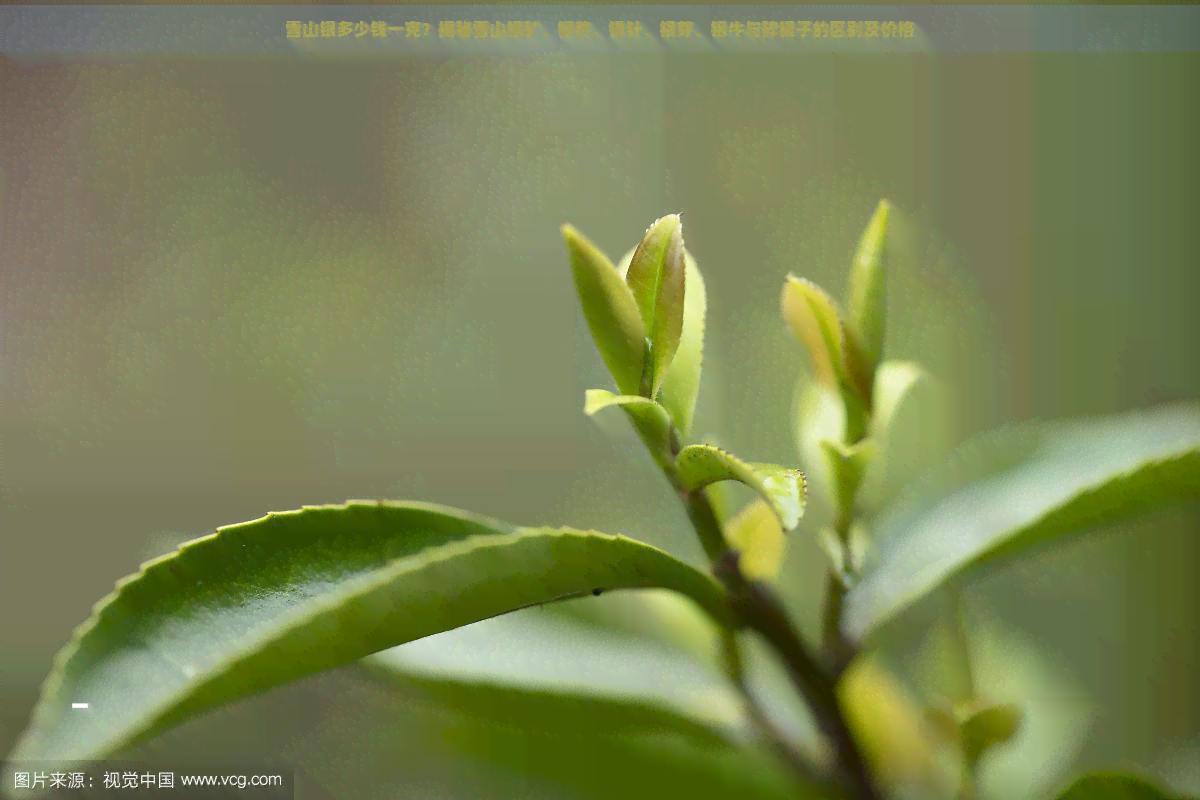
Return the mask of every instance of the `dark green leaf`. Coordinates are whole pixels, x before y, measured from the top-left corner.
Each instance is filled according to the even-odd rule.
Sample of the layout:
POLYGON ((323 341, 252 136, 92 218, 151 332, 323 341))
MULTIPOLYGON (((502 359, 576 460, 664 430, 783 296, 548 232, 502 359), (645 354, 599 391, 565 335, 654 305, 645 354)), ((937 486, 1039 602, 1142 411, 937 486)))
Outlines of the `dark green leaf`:
POLYGON ((802 471, 769 464, 747 463, 724 451, 709 445, 698 444, 684 447, 676 458, 676 468, 680 478, 690 492, 719 481, 730 480, 741 482, 757 492, 770 505, 786 532, 794 529, 803 514, 806 498, 804 477, 802 471))
POLYGON ((1174 404, 1102 418, 1043 427, 1027 426, 1008 436, 992 436, 964 446, 965 452, 978 451, 974 459, 1007 464, 1000 472, 940 494, 929 490, 945 483, 945 469, 932 479, 924 479, 874 526, 879 557, 848 596, 843 628, 852 641, 860 641, 882 622, 951 575, 969 567, 997 562, 1155 504, 1200 496, 1200 405, 1174 404), (1004 454, 993 459, 986 456, 993 449, 1004 454), (1013 455, 1024 456, 1013 464, 1013 455))
POLYGON ((571 225, 563 225, 562 230, 569 253, 575 285, 583 313, 597 348, 621 392, 626 395, 639 394, 644 358, 646 331, 633 294, 607 257, 571 225))
POLYGON ((721 589, 713 579, 657 549, 623 537, 565 529, 523 528, 431 504, 356 501, 343 505, 310 507, 224 528, 147 564, 102 601, 57 658, 33 717, 12 758, 57 763, 106 756, 151 736, 199 712, 315 672, 355 661, 370 653, 524 607, 591 593, 595 589, 662 587, 682 592, 720 619, 729 620, 721 589), (89 702, 86 713, 71 709, 71 702, 89 702))
POLYGON ((412 677, 398 671, 387 678, 447 714, 437 735, 453 752, 553 780, 577 791, 584 797, 659 800, 666 797, 713 798, 742 797, 804 800, 821 796, 812 787, 798 786, 774 759, 744 743, 733 741, 703 722, 655 705, 550 690, 533 690, 412 677))
POLYGON ((1079 778, 1068 789, 1058 796, 1058 800, 1186 800, 1188 799, 1166 791, 1146 779, 1138 776, 1113 773, 1098 773, 1079 778))

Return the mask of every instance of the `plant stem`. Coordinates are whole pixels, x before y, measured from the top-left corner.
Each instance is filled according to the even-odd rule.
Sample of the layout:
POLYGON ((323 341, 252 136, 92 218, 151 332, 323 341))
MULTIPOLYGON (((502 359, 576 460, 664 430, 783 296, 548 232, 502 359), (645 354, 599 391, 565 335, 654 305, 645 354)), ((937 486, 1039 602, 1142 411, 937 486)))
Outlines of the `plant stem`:
POLYGON ((844 441, 851 445, 855 444, 865 437, 869 426, 870 412, 868 406, 852 389, 842 388, 841 395, 845 412, 845 422, 844 441))
POLYGON ((962 784, 957 796, 957 800, 975 800, 977 796, 977 787, 978 779, 976 766, 968 763, 964 763, 962 784))
MULTIPOLYGON (((687 514, 713 567, 714 574, 726 587, 735 611, 750 629, 754 630, 769 643, 783 662, 792 681, 811 709, 821 730, 831 741, 837 754, 839 769, 858 800, 883 800, 872 783, 864 758, 844 720, 836 695, 836 678, 826 674, 808 651, 779 600, 767 586, 747 579, 738 564, 738 554, 728 548, 720 523, 710 501, 702 489, 689 491, 669 467, 663 471, 683 503, 687 514)), ((682 448, 681 436, 672 424, 669 437, 670 458, 675 458, 682 448)))
POLYGON ((824 596, 821 609, 822 637, 822 646, 835 680, 841 676, 853 658, 855 649, 847 642, 841 631, 841 621, 846 591, 842 577, 831 567, 826 574, 824 596))
POLYGON ((766 585, 747 579, 740 569, 736 552, 726 549, 719 523, 710 503, 702 491, 685 492, 681 493, 688 513, 707 552, 723 551, 714 564, 714 572, 728 590, 734 609, 747 626, 762 636, 781 658, 793 683, 808 703, 822 732, 830 739, 837 754, 840 769, 855 795, 862 800, 881 800, 871 781, 866 764, 843 718, 835 692, 836 680, 824 672, 808 651, 788 617, 780 601, 766 585))
MULTIPOLYGON (((977 696, 976 684, 967 635, 964 617, 960 583, 957 579, 948 581, 945 586, 949 606, 950 626, 954 650, 958 657, 966 686, 967 702, 974 703, 977 696)), ((975 800, 977 795, 978 777, 977 755, 973 759, 965 750, 963 754, 962 781, 957 800, 975 800)))
POLYGON ((960 668, 964 676, 968 701, 974 701, 976 697, 976 685, 963 609, 961 585, 957 579, 953 579, 945 583, 945 591, 948 598, 951 631, 955 650, 960 662, 960 668))
MULTIPOLYGON (((840 677, 853 658, 856 649, 844 638, 841 629, 841 619, 843 611, 846 588, 842 577, 832 565, 827 571, 821 613, 821 624, 822 646, 835 680, 840 677)), ((849 561, 849 533, 851 513, 849 509, 840 509, 835 520, 834 529, 845 555, 845 559, 849 561)))
POLYGON ((735 631, 724 627, 721 633, 726 666, 732 680, 746 702, 747 711, 753 722, 769 740, 774 750, 798 777, 800 783, 806 787, 832 789, 815 771, 805 756, 790 743, 787 736, 775 725, 752 692, 747 678, 741 646, 735 631))
POLYGON ((653 399, 653 383, 652 347, 648 337, 643 343, 643 366, 640 383, 640 394, 647 398, 653 399))
MULTIPOLYGON (((846 588, 842 578, 832 566, 827 572, 821 612, 822 648, 830 665, 835 680, 841 676, 855 655, 855 647, 842 635, 841 624, 846 588)), ((845 388, 841 393, 845 415, 844 443, 853 446, 867 437, 871 416, 870 406, 851 390, 845 388)), ((852 487, 836 486, 837 507, 834 523, 835 534, 843 550, 843 569, 849 569, 850 555, 849 531, 853 521, 856 496, 860 487, 857 483, 852 487)))

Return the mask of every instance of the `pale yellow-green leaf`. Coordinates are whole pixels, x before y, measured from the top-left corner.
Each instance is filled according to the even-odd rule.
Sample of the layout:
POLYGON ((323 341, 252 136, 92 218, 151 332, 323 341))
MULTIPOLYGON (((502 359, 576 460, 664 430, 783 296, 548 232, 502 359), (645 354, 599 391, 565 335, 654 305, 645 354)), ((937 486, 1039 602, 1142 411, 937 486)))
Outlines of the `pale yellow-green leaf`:
POLYGON ((834 485, 820 442, 824 440, 843 441, 845 432, 845 411, 837 390, 822 382, 802 376, 796 386, 793 407, 793 430, 796 448, 806 472, 810 491, 823 502, 828 502, 835 497, 834 485))
POLYGON ((881 363, 876 371, 869 435, 879 447, 860 492, 860 501, 869 514, 877 511, 924 471, 940 462, 949 450, 955 425, 946 388, 915 362, 887 360, 881 363))
POLYGON ((886 318, 887 238, 891 207, 887 200, 881 200, 860 239, 851 267, 847 305, 847 323, 855 332, 861 344, 864 361, 863 367, 869 375, 873 375, 883 353, 886 318))
POLYGON ((562 232, 569 252, 575 286, 584 316, 596 347, 623 395, 639 394, 645 353, 646 330, 633 294, 614 266, 602 252, 571 225, 563 225, 562 232))
POLYGON ((773 508, 763 498, 756 498, 725 524, 726 539, 731 547, 739 553, 739 564, 743 573, 751 579, 773 582, 778 578, 786 552, 786 539, 778 517, 773 508))
POLYGON ((902 403, 906 400, 916 383, 929 377, 918 363, 910 361, 886 361, 879 365, 875 378, 874 400, 871 427, 873 436, 882 441, 888 436, 894 416, 902 403))
POLYGON ((681 221, 678 214, 670 214, 656 221, 648 230, 635 251, 625 276, 637 304, 650 344, 650 397, 656 397, 667 369, 673 359, 682 336, 686 285, 686 271, 681 221))
POLYGON ((837 687, 838 696, 849 727, 858 740, 876 776, 884 787, 894 791, 902 787, 920 787, 925 795, 932 790, 945 787, 945 776, 938 771, 934 762, 934 746, 928 737, 921 702, 898 680, 874 654, 867 653, 856 658, 845 672, 837 687))
POLYGON ((844 330, 836 307, 829 297, 820 287, 808 280, 789 275, 785 282, 781 299, 781 311, 792 332, 808 352, 815 373, 821 380, 834 387, 840 386, 844 372, 844 330))
POLYGON ((669 412, 682 436, 690 432, 699 391, 702 364, 706 309, 706 292, 703 278, 693 259, 685 250, 686 276, 686 289, 682 333, 678 347, 663 380, 659 400, 669 412))
MULTIPOLYGON (((703 277, 694 258, 684 247, 684 255, 686 268, 683 328, 678 347, 664 377, 658 400, 667 410, 681 436, 685 436, 691 431, 700 386, 707 305, 706 291, 703 277)), ((628 251, 616 266, 624 279, 636 248, 628 251)))

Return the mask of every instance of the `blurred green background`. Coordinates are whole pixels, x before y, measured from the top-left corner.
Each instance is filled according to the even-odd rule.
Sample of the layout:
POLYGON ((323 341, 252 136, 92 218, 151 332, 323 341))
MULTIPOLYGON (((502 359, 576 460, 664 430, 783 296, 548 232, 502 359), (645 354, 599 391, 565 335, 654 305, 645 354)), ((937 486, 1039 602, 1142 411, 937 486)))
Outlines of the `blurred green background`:
MULTIPOLYGON (((0 314, 0 748, 6 752, 23 726, 54 654, 114 582, 172 541, 275 510, 360 497, 425 498, 528 524, 568 524, 626 533, 702 561, 674 500, 624 424, 593 423, 581 414, 584 389, 610 385, 578 312, 558 226, 570 220, 616 259, 663 213, 682 210, 686 239, 709 285, 706 367, 696 429, 755 461, 797 461, 787 416, 804 359, 778 317, 779 288, 790 270, 842 294, 852 246, 880 196, 894 201, 903 217, 891 285, 888 356, 922 361, 950 392, 930 431, 908 443, 904 459, 916 469, 968 435, 1008 421, 1099 413, 1200 396, 1197 246, 1197 54, 706 57, 652 55, 340 61, 161 60, 79 63, 3 61, 4 252, 0 314)), ((1200 518, 1195 505, 1162 510, 971 583, 968 597, 1000 633, 986 638, 995 692, 1029 663, 1045 674, 1040 702, 1073 708, 1041 746, 1058 769, 1120 765, 1152 771, 1182 788, 1200 792, 1200 518)), ((338 672, 279 690, 185 726, 154 746, 215 754, 262 752, 300 762, 336 796, 484 797, 559 796, 510 775, 463 770, 429 756, 419 713, 338 672)), ((784 591, 806 626, 814 623, 821 563, 808 524, 792 549, 784 591)))

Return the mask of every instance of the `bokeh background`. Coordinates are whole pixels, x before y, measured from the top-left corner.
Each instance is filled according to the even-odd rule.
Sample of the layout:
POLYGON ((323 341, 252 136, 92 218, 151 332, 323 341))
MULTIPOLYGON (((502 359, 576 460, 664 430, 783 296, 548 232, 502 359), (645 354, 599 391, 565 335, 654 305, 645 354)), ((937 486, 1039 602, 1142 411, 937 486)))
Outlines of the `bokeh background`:
MULTIPOLYGON (((680 511, 624 425, 590 422, 581 412, 584 389, 610 385, 578 312, 558 226, 571 221, 616 259, 663 213, 682 210, 687 241, 708 281, 707 364, 696 429, 755 461, 797 462, 788 416, 804 360, 778 315, 779 290, 789 270, 841 293, 853 244, 879 198, 888 197, 903 215, 891 282, 888 356, 924 362, 943 389, 927 430, 907 443, 903 462, 917 469, 969 435, 1009 421, 1111 412, 1200 395, 1198 241, 1196 53, 734 57, 628 55, 380 59, 183 59, 3 61, 3 262, 0 268, 0 745, 6 753, 24 725, 54 654, 116 580, 176 541, 275 510, 360 497, 416 498, 456 505, 523 524, 566 524, 627 533, 701 563, 680 511)), ((1052 712, 1034 760, 1001 759, 992 767, 993 797, 1035 796, 1069 769, 1125 765, 1200 792, 1200 517, 1194 504, 1159 510, 968 583, 985 680, 996 693, 1028 694, 1052 712)), ((554 797, 555 788, 430 756, 424 713, 340 672, 292 685, 193 722, 155 745, 168 751, 266 754, 302 763, 334 797, 554 797)), ((793 546, 783 591, 808 627, 819 597, 818 509, 793 546)))

